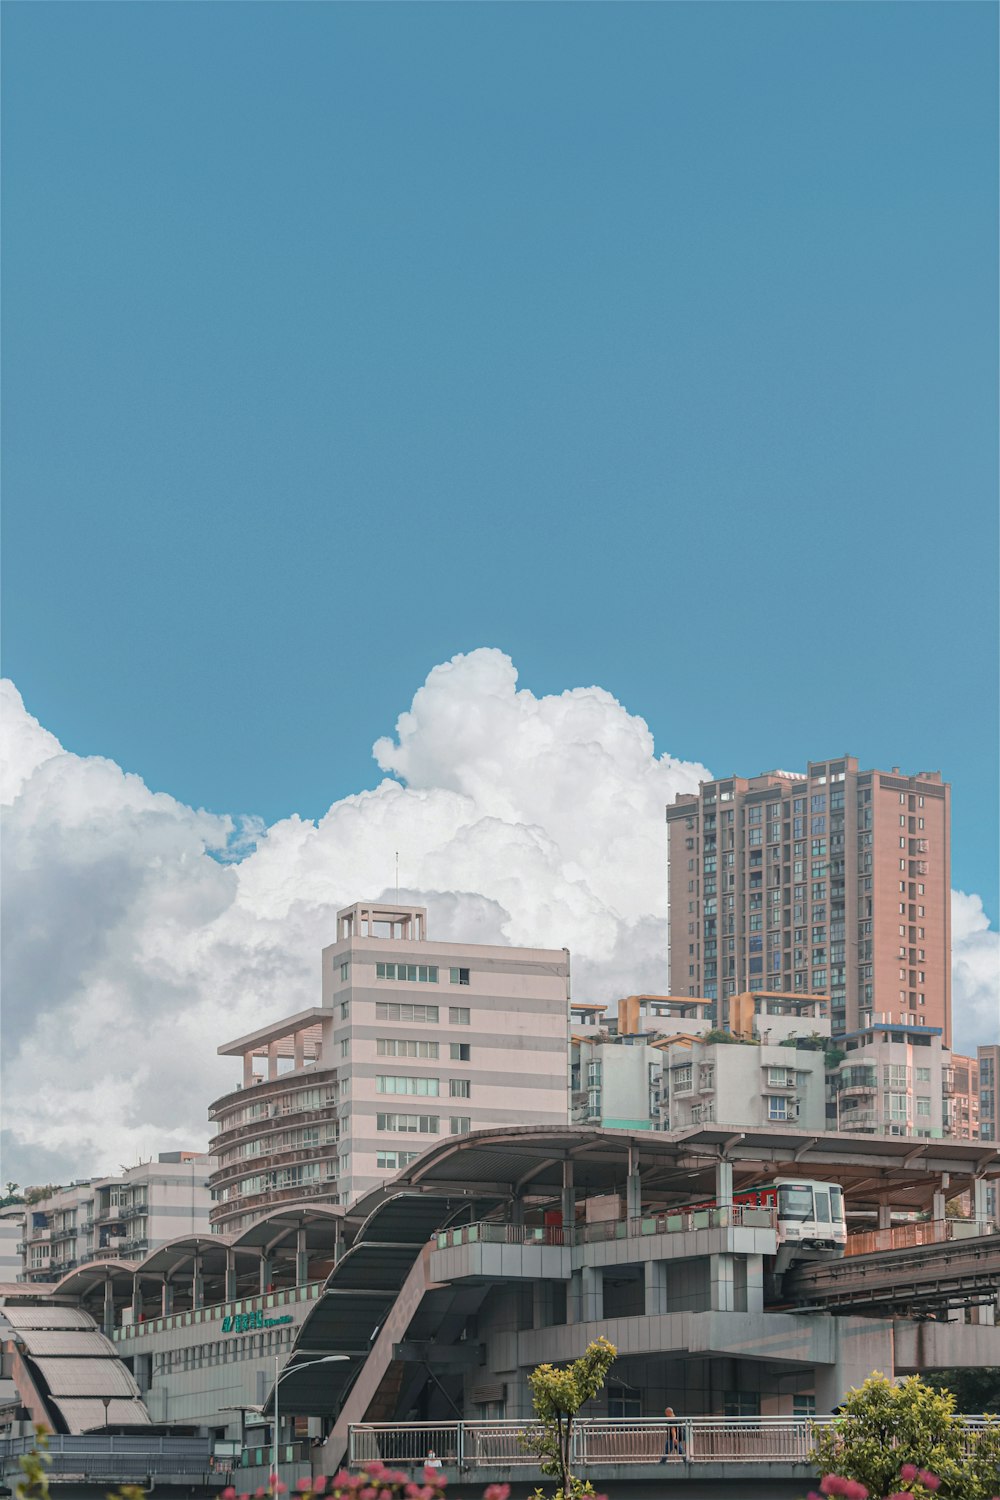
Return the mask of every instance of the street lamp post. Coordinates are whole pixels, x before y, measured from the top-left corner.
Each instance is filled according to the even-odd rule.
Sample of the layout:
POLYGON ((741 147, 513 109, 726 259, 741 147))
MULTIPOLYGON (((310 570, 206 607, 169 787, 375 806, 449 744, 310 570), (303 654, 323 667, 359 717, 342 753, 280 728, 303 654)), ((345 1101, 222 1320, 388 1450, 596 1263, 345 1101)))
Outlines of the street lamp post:
POLYGON ((282 1372, 280 1368, 281 1354, 275 1354, 274 1406, 272 1454, 272 1485, 275 1498, 278 1493, 279 1469, 278 1453, 279 1449, 279 1387, 282 1380, 295 1371, 327 1363, 348 1361, 349 1356, 341 1354, 333 1354, 287 1366, 282 1372))

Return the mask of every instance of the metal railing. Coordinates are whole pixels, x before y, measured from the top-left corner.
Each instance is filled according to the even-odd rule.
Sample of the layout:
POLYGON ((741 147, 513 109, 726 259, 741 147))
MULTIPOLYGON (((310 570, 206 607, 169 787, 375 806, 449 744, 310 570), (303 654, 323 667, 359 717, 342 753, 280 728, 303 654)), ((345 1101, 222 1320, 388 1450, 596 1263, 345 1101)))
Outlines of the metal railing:
MULTIPOLYGON (((814 1444, 816 1426, 834 1419, 784 1417, 721 1418, 707 1417, 683 1419, 580 1419, 574 1429, 572 1462, 583 1469, 622 1465, 657 1465, 662 1461, 695 1464, 724 1463, 777 1463, 807 1465, 814 1444)), ((420 1467, 431 1453, 449 1467, 480 1469, 538 1468, 538 1437, 530 1421, 507 1420, 444 1423, 358 1424, 350 1428, 348 1462, 353 1465, 376 1461, 420 1467)))
POLYGON ((436 1248, 441 1249, 476 1243, 567 1247, 661 1234, 683 1233, 701 1229, 725 1227, 740 1227, 774 1229, 776 1225, 776 1212, 773 1208, 744 1205, 732 1205, 649 1215, 625 1220, 605 1221, 570 1227, 554 1225, 522 1225, 500 1222, 483 1221, 439 1232, 431 1239, 436 1248))
MULTIPOLYGON (((48 1471, 51 1477, 65 1478, 76 1477, 92 1482, 120 1483, 181 1476, 202 1484, 227 1483, 224 1473, 216 1473, 211 1462, 211 1441, 207 1439, 132 1435, 89 1434, 85 1435, 51 1435, 46 1445, 50 1461, 48 1471)), ((37 1437, 0 1440, 0 1473, 17 1473, 19 1457, 37 1447, 37 1437)))
POLYGON ((990 1220, 982 1221, 957 1218, 901 1224, 886 1228, 849 1234, 844 1255, 851 1256, 874 1253, 896 1249, 906 1249, 993 1234, 998 1227, 990 1220))
MULTIPOLYGON (((818 1431, 844 1420, 833 1417, 698 1417, 669 1421, 663 1418, 579 1418, 574 1430, 571 1459, 580 1469, 672 1463, 691 1464, 778 1464, 809 1467, 818 1431)), ((435 1423, 357 1424, 350 1426, 347 1461, 350 1467, 376 1461, 419 1468, 432 1456, 448 1468, 498 1470, 538 1468, 538 1434, 531 1421, 506 1420, 435 1423)), ((969 1450, 987 1419, 965 1417, 965 1444, 969 1450)))

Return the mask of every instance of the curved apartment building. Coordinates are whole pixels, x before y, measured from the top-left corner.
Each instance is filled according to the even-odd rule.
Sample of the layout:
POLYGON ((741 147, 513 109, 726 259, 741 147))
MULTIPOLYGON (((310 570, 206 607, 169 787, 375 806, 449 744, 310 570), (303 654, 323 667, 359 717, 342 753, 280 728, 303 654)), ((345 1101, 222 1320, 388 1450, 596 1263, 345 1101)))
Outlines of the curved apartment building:
POLYGON ((322 952, 322 1003, 220 1047, 220 1054, 242 1059, 241 1082, 211 1106, 210 1117, 218 1129, 210 1147, 219 1164, 211 1176, 213 1228, 235 1233, 283 1203, 306 1199, 347 1204, 393 1175, 439 1137, 512 1124, 561 1125, 568 1122, 569 951, 431 942, 426 935, 426 908, 360 903, 337 913, 337 941, 322 952))

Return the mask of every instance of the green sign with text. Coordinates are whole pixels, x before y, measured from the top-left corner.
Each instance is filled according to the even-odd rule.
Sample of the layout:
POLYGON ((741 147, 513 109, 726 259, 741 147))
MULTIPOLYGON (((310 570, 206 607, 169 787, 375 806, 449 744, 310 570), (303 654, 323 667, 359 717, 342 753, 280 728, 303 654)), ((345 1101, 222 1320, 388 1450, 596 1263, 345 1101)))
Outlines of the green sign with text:
POLYGON ((222 1334, 239 1333, 290 1324, 293 1320, 291 1315, 284 1315, 276 1317, 266 1317, 262 1310, 250 1313, 225 1316, 222 1322, 221 1330, 222 1334))

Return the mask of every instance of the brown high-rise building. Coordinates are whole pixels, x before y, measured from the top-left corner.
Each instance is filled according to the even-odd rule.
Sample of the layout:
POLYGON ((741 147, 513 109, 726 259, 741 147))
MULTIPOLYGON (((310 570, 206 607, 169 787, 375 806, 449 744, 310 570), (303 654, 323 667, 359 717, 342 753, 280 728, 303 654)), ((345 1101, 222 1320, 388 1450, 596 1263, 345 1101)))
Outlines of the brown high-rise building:
POLYGON ((804 776, 774 771, 751 778, 729 777, 702 784, 698 795, 679 795, 668 808, 669 990, 717 1001, 744 991, 767 990, 830 995, 833 1031, 840 1034, 885 1019, 941 1029, 946 1047, 951 1037, 950 918, 950 788, 938 772, 860 771, 853 757, 810 763, 804 776))

